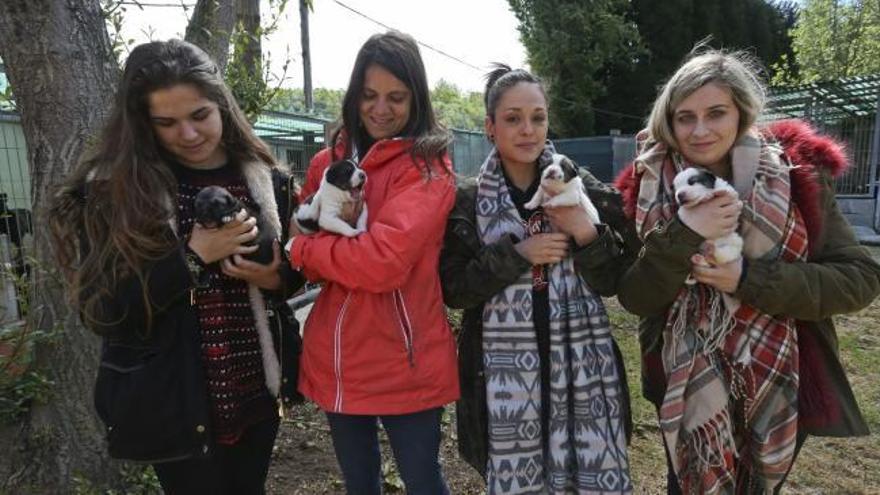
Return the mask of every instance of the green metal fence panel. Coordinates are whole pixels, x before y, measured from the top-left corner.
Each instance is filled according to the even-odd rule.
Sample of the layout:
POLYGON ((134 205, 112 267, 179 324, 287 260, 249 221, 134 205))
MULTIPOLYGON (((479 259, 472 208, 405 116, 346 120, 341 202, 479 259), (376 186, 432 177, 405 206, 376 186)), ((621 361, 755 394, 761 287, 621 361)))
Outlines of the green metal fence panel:
POLYGON ((5 194, 8 208, 16 208, 31 209, 31 184, 28 166, 26 145, 23 131, 17 116, 12 117, 8 114, 0 114, 0 193, 5 194))
POLYGON ((880 123, 880 74, 817 82, 795 87, 772 88, 768 96, 767 108, 762 117, 763 122, 795 118, 809 121, 822 132, 844 142, 852 165, 847 174, 836 181, 836 189, 839 196, 870 198, 875 197, 880 177, 880 147, 877 143, 880 123))
POLYGON ((452 130, 453 138, 452 149, 450 155, 455 173, 464 177, 471 177, 477 175, 482 164, 485 160, 492 148, 492 144, 488 141, 483 133, 463 130, 452 130))

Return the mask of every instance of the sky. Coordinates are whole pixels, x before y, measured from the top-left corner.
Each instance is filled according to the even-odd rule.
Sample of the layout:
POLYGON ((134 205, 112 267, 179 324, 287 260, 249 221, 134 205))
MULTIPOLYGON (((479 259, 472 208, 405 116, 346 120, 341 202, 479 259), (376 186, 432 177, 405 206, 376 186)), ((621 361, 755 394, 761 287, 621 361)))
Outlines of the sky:
MULTIPOLYGON (((425 46, 420 46, 430 85, 434 86, 439 79, 443 79, 464 90, 483 91, 483 77, 491 62, 502 62, 517 67, 525 67, 525 50, 520 42, 516 19, 505 0, 313 0, 314 8, 309 19, 313 87, 346 88, 358 49, 369 36, 388 29, 350 10, 355 10, 383 24, 410 34, 422 43, 459 60, 455 60, 425 46)), ((122 31, 124 39, 134 39, 135 43, 183 36, 187 20, 178 0, 143 0, 144 10, 128 4, 122 31)), ((283 87, 302 87, 302 75, 298 0, 290 0, 277 29, 263 45, 264 57, 268 54, 276 77, 280 77, 282 61, 289 56, 291 60, 283 87)), ((263 0, 264 25, 267 21, 268 2, 263 0)), ((187 4, 194 4, 194 0, 183 0, 187 4)))

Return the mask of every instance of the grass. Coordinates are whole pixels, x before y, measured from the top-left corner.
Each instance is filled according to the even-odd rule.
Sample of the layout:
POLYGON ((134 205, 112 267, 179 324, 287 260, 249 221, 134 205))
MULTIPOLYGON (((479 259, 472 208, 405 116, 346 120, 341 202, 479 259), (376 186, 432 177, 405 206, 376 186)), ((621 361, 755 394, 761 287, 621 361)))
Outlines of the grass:
MULTIPOLYGON (((813 437, 808 440, 793 470, 790 481, 790 493, 822 493, 873 494, 880 493, 880 299, 876 299, 870 306, 854 314, 841 315, 834 318, 838 333, 841 359, 861 410, 872 434, 866 437, 850 438, 827 438, 813 437)), ((880 248, 871 248, 876 260, 880 260, 880 248)))
MULTIPOLYGON (((784 492, 800 494, 880 494, 880 297, 868 307, 854 314, 841 315, 834 318, 838 333, 841 359, 861 410, 872 434, 866 437, 844 438, 810 437, 803 448, 789 478, 784 492)), ((635 429, 629 452, 636 493, 665 493, 666 464, 654 406, 641 397, 639 350, 637 335, 638 319, 621 308, 615 300, 605 300, 618 343, 625 359, 630 388, 635 429)), ((880 248, 870 248, 876 259, 880 260, 880 248)))
MULTIPOLYGON (((840 355, 860 407, 873 435, 857 438, 808 438, 783 491, 787 494, 880 494, 880 298, 858 313, 835 317, 839 337, 840 355)), ((313 405, 305 404, 296 408, 282 426, 270 472, 269 493, 302 494, 325 493, 342 493, 344 489, 334 456, 324 416, 313 405)), ((606 304, 619 346, 625 359, 631 396, 634 434, 628 451, 636 494, 665 494, 666 464, 654 406, 641 397, 640 356, 637 334, 638 318, 625 312, 614 299, 608 299, 606 304)), ((440 462, 453 494, 483 494, 483 484, 476 472, 457 457, 454 419, 443 423, 444 439, 440 462)), ((394 488, 395 472, 389 465, 385 471, 387 493, 402 493, 394 488)), ((873 254, 880 261, 880 248, 873 248, 873 254)), ((456 312, 451 315, 454 322, 461 316, 456 312)), ((387 443, 383 442, 383 448, 389 460, 387 443)))

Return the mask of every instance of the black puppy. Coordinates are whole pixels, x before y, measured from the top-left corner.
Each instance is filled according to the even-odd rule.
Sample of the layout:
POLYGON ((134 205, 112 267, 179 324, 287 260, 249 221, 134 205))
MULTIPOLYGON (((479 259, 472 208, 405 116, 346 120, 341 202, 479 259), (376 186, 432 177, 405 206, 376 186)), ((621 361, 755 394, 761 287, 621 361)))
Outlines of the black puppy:
POLYGON ((258 235, 256 239, 245 244, 249 246, 258 245, 259 249, 252 253, 243 255, 244 258, 263 264, 271 263, 273 256, 272 244, 273 239, 269 234, 269 230, 260 212, 259 206, 247 207, 224 188, 217 186, 209 186, 202 189, 195 197, 194 208, 196 221, 206 228, 218 228, 233 220, 242 209, 247 209, 249 216, 254 216, 257 220, 258 235))

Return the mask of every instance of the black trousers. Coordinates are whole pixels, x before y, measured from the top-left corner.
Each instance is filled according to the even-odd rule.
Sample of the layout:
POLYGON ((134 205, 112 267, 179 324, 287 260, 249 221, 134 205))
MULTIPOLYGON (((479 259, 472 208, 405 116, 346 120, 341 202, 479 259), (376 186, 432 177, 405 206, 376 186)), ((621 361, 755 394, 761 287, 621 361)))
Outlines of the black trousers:
POLYGON ((255 425, 248 429, 235 445, 215 445, 214 456, 204 459, 190 459, 153 465, 165 495, 188 495, 192 494, 219 495, 265 495, 265 484, 272 452, 280 421, 276 418, 255 425))

